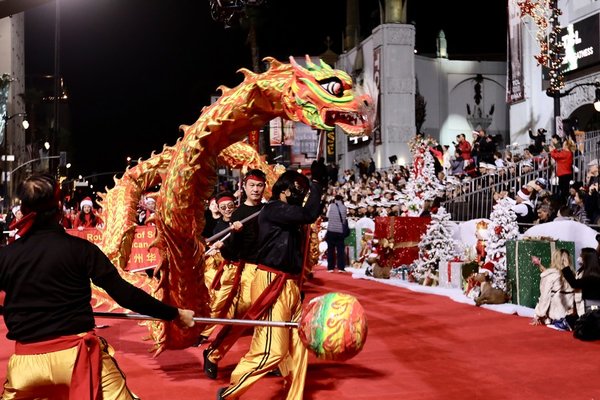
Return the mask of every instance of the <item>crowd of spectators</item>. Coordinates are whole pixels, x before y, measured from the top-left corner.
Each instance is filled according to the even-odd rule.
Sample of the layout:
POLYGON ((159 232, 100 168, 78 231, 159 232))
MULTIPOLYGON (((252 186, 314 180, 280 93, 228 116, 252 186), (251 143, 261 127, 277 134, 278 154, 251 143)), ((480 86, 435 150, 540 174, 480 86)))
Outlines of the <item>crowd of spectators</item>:
MULTIPOLYGON (((518 223, 525 227, 555 220, 568 219, 595 225, 600 223, 600 198, 598 194, 598 160, 594 159, 583 165, 587 173, 583 181, 574 180, 576 167, 574 163, 575 157, 582 154, 581 146, 577 145, 574 136, 561 137, 554 135, 547 141, 545 129, 528 132, 532 143, 520 149, 499 149, 500 141, 481 130, 474 132, 472 142, 468 141, 465 134, 457 134, 453 149, 446 145, 439 145, 429 148, 433 156, 436 175, 446 190, 426 203, 420 216, 427 216, 444 201, 460 200, 456 194, 464 194, 467 186, 472 191, 476 190, 490 197, 483 200, 492 203, 503 197, 512 199, 518 223)), ((408 210, 402 200, 402 192, 411 173, 405 166, 395 165, 384 170, 376 168, 372 158, 355 162, 354 168, 330 176, 330 183, 326 195, 326 203, 331 203, 337 194, 342 197, 350 218, 386 216, 406 216, 408 210)))

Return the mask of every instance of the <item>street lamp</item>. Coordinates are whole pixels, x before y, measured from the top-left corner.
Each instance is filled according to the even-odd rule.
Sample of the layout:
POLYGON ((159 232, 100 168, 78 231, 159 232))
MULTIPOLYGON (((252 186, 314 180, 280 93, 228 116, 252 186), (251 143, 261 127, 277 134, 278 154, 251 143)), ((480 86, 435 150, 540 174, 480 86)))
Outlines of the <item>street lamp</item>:
POLYGON ((24 129, 28 129, 29 125, 28 121, 26 119, 27 113, 16 113, 9 116, 4 116, 4 128, 3 147, 4 157, 3 155, 4 163, 4 171, 3 175, 4 179, 3 183, 4 195, 4 204, 5 208, 9 207, 10 205, 8 179, 8 163, 9 159, 8 150, 8 121, 16 117, 23 117, 22 125, 24 129))

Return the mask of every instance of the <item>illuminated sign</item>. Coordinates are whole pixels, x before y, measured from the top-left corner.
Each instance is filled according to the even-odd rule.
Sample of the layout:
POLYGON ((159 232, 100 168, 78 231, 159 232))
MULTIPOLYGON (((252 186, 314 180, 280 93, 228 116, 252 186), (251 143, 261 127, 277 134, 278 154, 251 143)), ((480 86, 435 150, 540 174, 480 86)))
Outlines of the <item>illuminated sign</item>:
POLYGON ((600 22, 599 14, 597 14, 569 25, 561 29, 560 39, 564 46, 563 72, 568 72, 573 71, 593 65, 600 61, 600 22))

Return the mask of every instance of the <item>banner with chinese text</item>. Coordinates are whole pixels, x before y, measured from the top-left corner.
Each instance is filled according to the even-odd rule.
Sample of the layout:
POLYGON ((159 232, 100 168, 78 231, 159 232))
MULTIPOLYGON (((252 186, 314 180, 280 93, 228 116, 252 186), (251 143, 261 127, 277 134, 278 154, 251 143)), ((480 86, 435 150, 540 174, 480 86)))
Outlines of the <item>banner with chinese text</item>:
MULTIPOLYGON (((129 260, 125 269, 129 271, 152 268, 158 265, 160 261, 160 255, 157 248, 149 248, 150 244, 155 240, 156 234, 156 226, 138 226, 136 229, 129 260)), ((87 240, 98 245, 102 240, 102 231, 94 228, 87 228, 82 230, 74 229, 66 229, 67 233, 87 240)))

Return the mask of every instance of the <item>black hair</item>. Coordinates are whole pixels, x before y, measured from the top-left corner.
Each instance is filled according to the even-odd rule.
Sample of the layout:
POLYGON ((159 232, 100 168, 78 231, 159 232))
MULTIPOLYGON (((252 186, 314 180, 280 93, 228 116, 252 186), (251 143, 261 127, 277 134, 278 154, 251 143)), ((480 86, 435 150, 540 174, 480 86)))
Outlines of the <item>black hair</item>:
POLYGON ((34 211, 38 214, 37 219, 39 220, 58 215, 59 210, 60 192, 56 179, 51 174, 37 174, 29 177, 20 184, 17 190, 17 195, 21 201, 21 209, 24 215, 34 211))
POLYGON ((559 208, 559 212, 562 217, 571 217, 573 214, 571 209, 568 205, 564 205, 559 208))
POLYGON ((279 200, 280 194, 284 192, 289 189, 292 190, 297 190, 296 186, 298 185, 302 191, 307 192, 309 185, 309 181, 307 177, 300 173, 296 171, 286 171, 280 176, 273 186, 271 200, 279 200))
POLYGON ((251 169, 245 174, 244 181, 248 179, 251 176, 255 176, 264 179, 266 182, 266 175, 262 170, 258 169, 251 169))
POLYGON ((583 271, 582 277, 592 276, 600 278, 600 264, 598 258, 598 252, 594 248, 586 247, 581 250, 582 265, 583 271))

